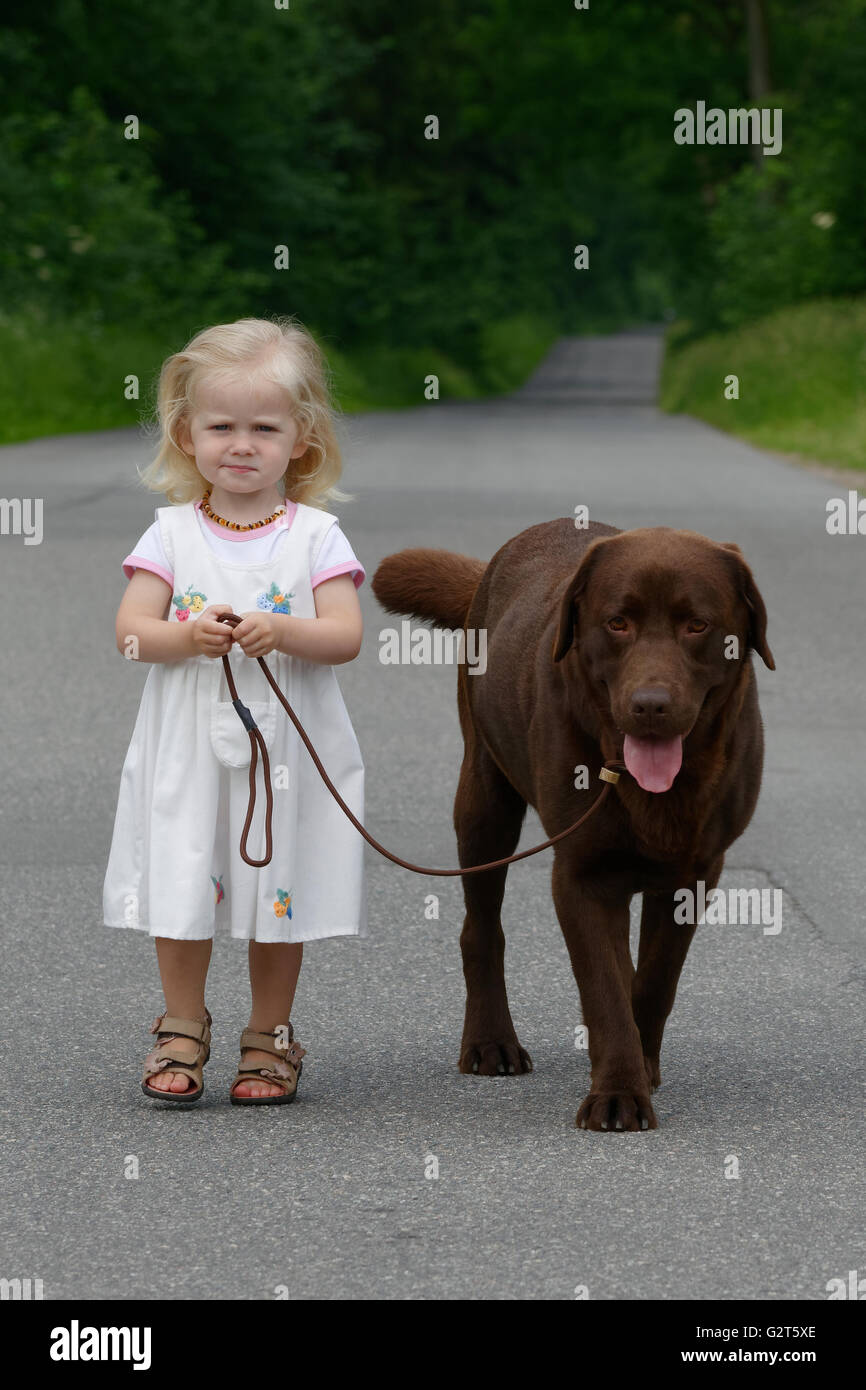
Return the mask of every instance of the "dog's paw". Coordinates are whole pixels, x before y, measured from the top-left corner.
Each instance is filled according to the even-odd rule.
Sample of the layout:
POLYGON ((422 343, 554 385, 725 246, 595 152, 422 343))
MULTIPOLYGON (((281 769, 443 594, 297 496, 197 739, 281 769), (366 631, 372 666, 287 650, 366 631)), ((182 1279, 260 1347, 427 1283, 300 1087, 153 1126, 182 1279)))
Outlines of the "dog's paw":
POLYGON ((643 1129, 657 1129, 658 1122, 648 1095, 630 1091, 601 1091, 589 1093, 578 1110, 575 1123, 577 1127, 595 1131, 639 1131, 643 1129))
POLYGON ((650 1087, 652 1091, 657 1090, 661 1083, 660 1066, 658 1057, 652 1058, 644 1055, 644 1062, 650 1087))
POLYGON ((533 1071, 533 1064, 530 1056, 515 1038, 511 1040, 468 1043, 463 1044, 457 1068, 462 1073, 475 1074, 488 1076, 520 1074, 533 1071))

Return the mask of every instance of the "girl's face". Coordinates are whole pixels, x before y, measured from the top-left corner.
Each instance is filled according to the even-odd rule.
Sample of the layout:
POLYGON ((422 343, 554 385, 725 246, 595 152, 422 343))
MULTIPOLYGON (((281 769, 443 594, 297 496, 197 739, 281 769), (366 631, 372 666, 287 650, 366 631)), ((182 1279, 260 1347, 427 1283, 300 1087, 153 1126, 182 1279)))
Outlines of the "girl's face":
POLYGON ((304 454, 307 442, 299 437, 299 428, 289 412, 284 393, 278 386, 262 383, 254 392, 242 384, 213 386, 203 381, 196 393, 196 408, 190 419, 179 429, 179 442, 188 453, 193 453, 198 470, 213 487, 212 499, 218 510, 219 495, 275 494, 275 482, 284 475, 291 459, 304 454))

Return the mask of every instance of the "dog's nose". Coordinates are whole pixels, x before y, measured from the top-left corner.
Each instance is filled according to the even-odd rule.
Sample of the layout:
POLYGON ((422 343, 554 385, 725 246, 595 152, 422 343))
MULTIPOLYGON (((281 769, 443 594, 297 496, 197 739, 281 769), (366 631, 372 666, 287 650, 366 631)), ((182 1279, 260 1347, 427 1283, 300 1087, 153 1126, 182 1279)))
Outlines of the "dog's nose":
POLYGON ((646 721, 649 725, 657 719, 668 714, 671 702, 671 696, 669 691, 663 687, 658 686, 639 689, 633 693, 630 712, 634 718, 646 721))

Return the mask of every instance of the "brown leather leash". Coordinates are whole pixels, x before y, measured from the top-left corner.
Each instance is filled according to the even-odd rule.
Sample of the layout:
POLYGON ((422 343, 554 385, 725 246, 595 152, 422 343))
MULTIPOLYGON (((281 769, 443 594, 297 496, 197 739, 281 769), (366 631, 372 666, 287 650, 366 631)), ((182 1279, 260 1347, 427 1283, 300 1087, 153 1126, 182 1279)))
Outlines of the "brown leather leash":
MULTIPOLYGON (((251 751, 249 780, 250 794, 247 814, 240 841, 240 855, 251 867, 263 867, 270 862, 272 855, 272 822, 273 794, 268 753, 260 731, 248 707, 239 699, 228 656, 222 655, 222 660, 233 704, 250 737, 251 751), (261 862, 250 858, 246 851, 246 844, 256 804, 256 773, 258 762, 257 744, 261 751, 266 795, 266 856, 261 862)), ((506 865, 544 850, 574 832, 600 808, 620 775, 613 767, 625 770, 624 763, 614 759, 606 759, 598 776, 606 784, 590 808, 574 824, 537 846, 487 864, 455 869, 425 868, 400 858, 383 847, 356 818, 331 781, 293 710, 276 683, 263 658, 259 657, 257 661, 271 687, 292 721, 328 789, 351 822, 368 843, 382 855, 398 865, 416 873, 433 876, 455 876, 485 871, 506 865)), ((223 614, 218 620, 234 627, 243 620, 237 614, 223 614)))

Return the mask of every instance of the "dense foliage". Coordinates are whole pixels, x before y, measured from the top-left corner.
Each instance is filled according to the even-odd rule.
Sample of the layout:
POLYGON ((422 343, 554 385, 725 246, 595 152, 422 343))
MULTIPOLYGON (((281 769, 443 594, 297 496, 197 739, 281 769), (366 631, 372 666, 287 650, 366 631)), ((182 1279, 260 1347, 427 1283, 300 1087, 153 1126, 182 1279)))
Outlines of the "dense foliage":
POLYGON ((293 0, 285 10, 266 0, 207 5, 190 0, 56 0, 7 15, 0 31, 0 305, 3 311, 185 332, 218 318, 253 312, 295 312, 334 344, 435 347, 477 365, 487 324, 530 313, 568 332, 679 313, 699 331, 734 326, 789 302, 866 287, 862 146, 866 101, 866 0, 769 0, 770 88, 762 103, 784 110, 784 149, 758 166, 749 147, 675 145, 673 111, 682 106, 748 107, 749 48, 742 0, 622 0, 578 10, 567 0, 436 0, 396 5, 387 0, 293 0), (590 269, 573 268, 573 247, 590 246, 590 269), (274 247, 289 247, 289 270, 274 269, 274 247), (123 137, 129 115, 141 122, 137 141, 123 137), (439 118, 439 140, 424 138, 430 115, 439 118))

